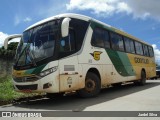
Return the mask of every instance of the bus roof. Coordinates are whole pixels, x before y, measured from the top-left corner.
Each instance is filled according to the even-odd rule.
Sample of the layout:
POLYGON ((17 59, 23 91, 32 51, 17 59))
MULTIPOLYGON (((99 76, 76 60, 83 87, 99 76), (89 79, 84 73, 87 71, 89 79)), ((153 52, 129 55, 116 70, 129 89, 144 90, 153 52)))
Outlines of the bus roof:
POLYGON ((50 17, 46 19, 40 21, 28 27, 25 31, 39 25, 52 20, 63 18, 65 17, 74 18, 80 19, 85 21, 89 21, 91 18, 90 17, 78 14, 68 13, 64 14, 62 14, 50 17))
POLYGON ((113 31, 122 35, 130 38, 143 43, 148 45, 150 45, 145 42, 127 33, 114 27, 112 27, 112 26, 102 22, 90 17, 83 15, 71 13, 64 13, 66 14, 62 14, 50 17, 46 19, 40 21, 30 26, 26 29, 25 30, 25 31, 30 29, 34 27, 49 21, 62 18, 66 17, 78 19, 86 21, 91 21, 99 24, 103 26, 105 27, 103 28, 108 28, 113 31))

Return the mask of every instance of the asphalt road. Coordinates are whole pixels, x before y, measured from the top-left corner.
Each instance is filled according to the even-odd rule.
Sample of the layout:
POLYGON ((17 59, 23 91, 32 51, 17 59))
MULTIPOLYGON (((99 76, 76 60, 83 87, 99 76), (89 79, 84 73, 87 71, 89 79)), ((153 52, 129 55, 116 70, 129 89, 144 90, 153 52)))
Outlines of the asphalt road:
MULTIPOLYGON (((103 89, 101 92, 98 97, 92 98, 88 98, 86 99, 77 97, 77 95, 73 95, 65 96, 60 99, 55 99, 51 100, 46 98, 34 101, 30 101, 29 103, 13 104, 15 105, 9 104, 11 105, 0 106, 0 111, 73 111, 77 112, 84 111, 160 111, 160 80, 148 80, 145 86, 136 86, 133 84, 124 85, 118 88, 112 88, 114 87, 103 89)), ((61 116, 68 116, 65 114, 69 114, 66 112, 59 112, 61 116)), ((160 120, 160 118, 155 117, 154 120, 160 120)), ((102 116, 108 113, 102 112, 102 116)), ((58 117, 57 119, 67 119, 62 117, 63 118, 58 117)), ((127 119, 126 117, 124 118, 119 118, 122 119, 127 119)), ((101 119, 105 119, 103 116, 101 119)), ((150 120, 152 118, 146 118, 150 120)), ((87 119, 92 119, 92 118, 87 118, 87 119)), ((98 118, 94 118, 93 119, 97 119, 98 118)), ((141 119, 137 118, 137 120, 141 119)), ((80 119, 82 118, 77 118, 80 119)))

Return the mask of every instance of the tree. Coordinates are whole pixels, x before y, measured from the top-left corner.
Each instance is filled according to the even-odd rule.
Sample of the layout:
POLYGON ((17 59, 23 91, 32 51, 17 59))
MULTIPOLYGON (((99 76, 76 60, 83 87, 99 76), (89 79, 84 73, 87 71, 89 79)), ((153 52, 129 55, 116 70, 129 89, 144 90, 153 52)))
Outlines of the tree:
POLYGON ((8 50, 16 50, 17 48, 18 42, 11 42, 8 46, 8 50))
POLYGON ((7 59, 11 59, 12 60, 14 58, 16 51, 18 43, 19 42, 13 42, 8 45, 8 49, 6 50, 5 50, 3 45, 0 49, 0 58, 7 59))

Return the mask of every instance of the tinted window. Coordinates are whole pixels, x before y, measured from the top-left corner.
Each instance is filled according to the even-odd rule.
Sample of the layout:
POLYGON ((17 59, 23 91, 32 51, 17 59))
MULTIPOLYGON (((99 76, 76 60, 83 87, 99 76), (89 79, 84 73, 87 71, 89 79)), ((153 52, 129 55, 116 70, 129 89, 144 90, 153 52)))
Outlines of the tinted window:
POLYGON ((69 31, 69 35, 60 41, 60 52, 68 52, 75 51, 75 47, 76 49, 75 44, 74 32, 75 31, 71 30, 69 31))
POLYGON ((109 35, 108 31, 105 31, 104 29, 103 35, 104 33, 103 37, 104 35, 104 44, 106 48, 110 48, 110 44, 109 35))
POLYGON ((136 53, 142 55, 143 55, 143 53, 142 44, 138 42, 135 42, 136 53))
POLYGON ((124 46, 122 36, 119 35, 115 33, 111 33, 111 35, 112 47, 115 51, 116 50, 124 51, 124 46))
POLYGON ((145 56, 149 56, 148 47, 147 45, 143 45, 144 54, 145 56))
POLYGON ((52 21, 52 22, 47 23, 39 26, 35 28, 34 29, 32 35, 30 39, 32 40, 30 46, 31 51, 35 58, 35 61, 38 61, 45 58, 50 57, 53 55, 55 44, 56 37, 57 31, 56 33, 57 29, 57 26, 55 22, 56 21, 52 21))
POLYGON ((95 28, 93 32, 92 39, 92 45, 98 47, 103 47, 110 48, 109 35, 108 31, 98 28, 95 28))
POLYGON ((154 55, 153 49, 150 45, 148 48, 149 49, 149 53, 150 57, 153 57, 154 55))
POLYGON ((135 53, 134 43, 133 40, 132 40, 128 38, 124 38, 125 44, 126 52, 135 53))
POLYGON ((84 41, 88 26, 89 26, 89 22, 88 22, 81 20, 72 18, 69 25, 70 30, 69 32, 69 36, 62 38, 58 41, 59 52, 58 57, 59 55, 59 59, 62 58, 63 58, 70 55, 75 53, 81 49, 82 47, 83 41, 84 41))
POLYGON ((69 26, 74 29, 76 42, 76 49, 77 51, 81 49, 83 41, 85 37, 85 33, 86 34, 89 23, 90 22, 82 21, 84 20, 74 19, 72 17, 72 19, 69 26))

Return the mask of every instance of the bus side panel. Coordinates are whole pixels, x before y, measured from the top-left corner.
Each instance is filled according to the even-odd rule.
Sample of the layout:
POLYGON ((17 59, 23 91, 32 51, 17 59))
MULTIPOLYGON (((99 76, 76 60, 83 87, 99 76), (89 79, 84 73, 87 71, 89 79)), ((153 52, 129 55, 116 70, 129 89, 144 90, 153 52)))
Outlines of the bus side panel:
POLYGON ((152 78, 156 76, 156 67, 155 58, 153 57, 149 59, 148 71, 149 73, 149 78, 152 78))
POLYGON ((75 55, 71 55, 65 58, 60 59, 59 62, 60 77, 59 81, 60 87, 60 92, 64 92, 71 91, 79 89, 81 85, 79 85, 79 70, 80 72, 79 68, 77 56, 77 54, 73 54, 75 55))
POLYGON ((135 72, 136 72, 136 80, 142 79, 141 78, 141 73, 142 69, 144 69, 146 73, 146 78, 149 78, 154 77, 156 72, 155 71, 155 67, 154 58, 147 57, 133 54, 128 54, 128 56, 133 67, 135 72))
MULTIPOLYGON (((113 60, 112 62, 107 51, 103 48, 95 47, 91 46, 91 39, 93 31, 89 26, 84 42, 85 41, 83 48, 83 51, 78 56, 79 64, 82 64, 83 66, 83 76, 87 74, 87 71, 91 68, 95 68, 99 71, 101 79, 101 81, 102 85, 114 83, 126 81, 128 80, 126 75, 125 77, 121 75, 120 75, 119 71, 116 70, 114 65, 113 64, 113 60), (85 64, 87 65, 84 65, 85 64)), ((125 66, 121 65, 120 65, 122 69, 125 66)), ((111 54, 109 55, 113 58, 111 55, 113 54, 110 52, 111 54)))
MULTIPOLYGON (((103 57, 101 56, 106 55, 105 49, 101 48, 96 48, 91 46, 91 40, 93 31, 91 27, 89 27, 86 34, 82 48, 78 55, 79 66, 80 65, 81 65, 83 70, 83 75, 81 76, 83 76, 81 80, 80 81, 82 82, 81 85, 82 83, 84 88, 85 84, 85 78, 88 71, 90 69, 94 68, 98 70, 101 78, 102 79, 101 83, 103 84, 108 83, 107 79, 105 79, 105 77, 103 73, 104 72, 108 72, 102 69, 105 65, 107 69, 107 63, 109 64, 111 64, 111 62, 109 63, 109 60, 108 62, 107 57, 103 57)), ((110 69, 109 67, 108 69, 110 69)))

